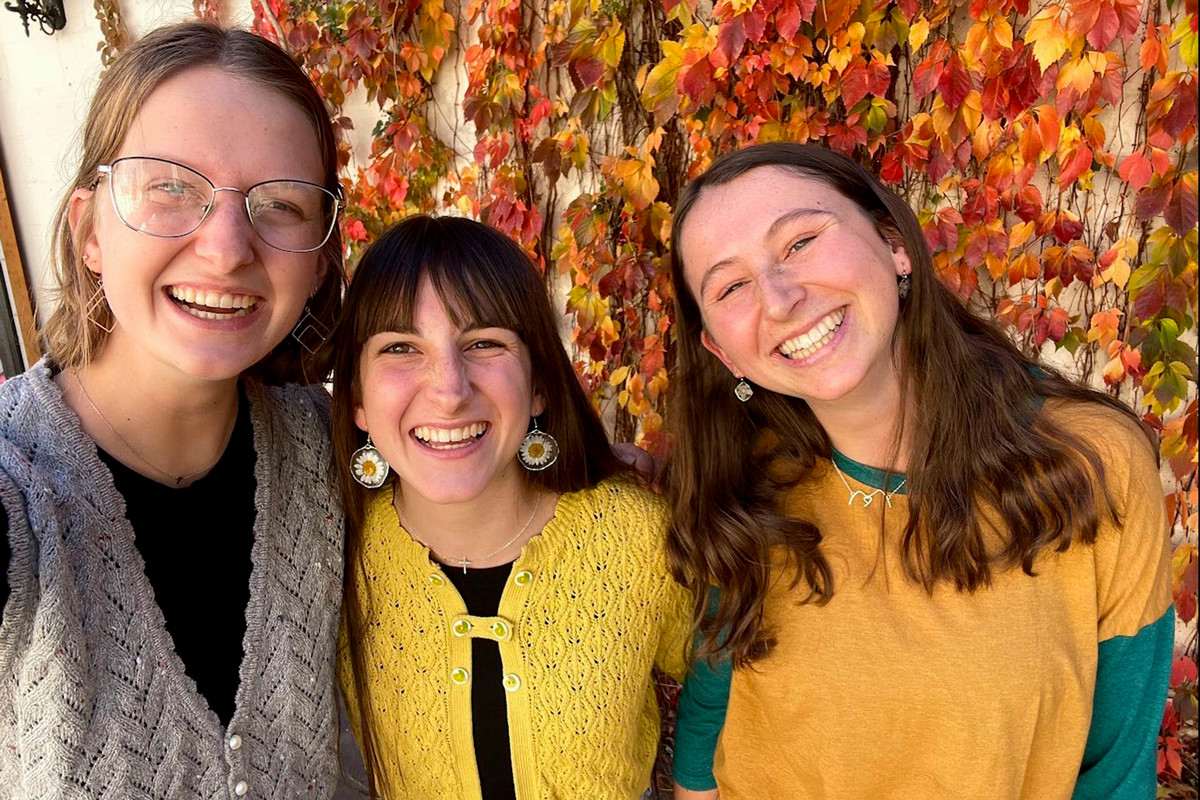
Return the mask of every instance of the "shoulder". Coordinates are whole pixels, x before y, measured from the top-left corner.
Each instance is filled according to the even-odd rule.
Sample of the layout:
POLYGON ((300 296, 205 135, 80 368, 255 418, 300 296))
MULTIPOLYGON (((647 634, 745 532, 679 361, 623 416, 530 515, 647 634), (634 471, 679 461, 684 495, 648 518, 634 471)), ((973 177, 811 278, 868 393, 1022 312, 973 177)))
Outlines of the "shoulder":
POLYGON ((1043 411, 1047 419, 1063 431, 1075 437, 1093 451, 1107 471, 1111 472, 1110 484, 1151 479, 1158 485, 1158 456, 1142 425, 1130 415, 1099 403, 1053 400, 1047 402, 1043 411))
POLYGON ((668 513, 665 500, 639 484, 632 478, 616 477, 607 479, 592 487, 564 495, 558 508, 566 523, 585 527, 591 530, 617 530, 625 540, 645 538, 660 540, 664 537, 668 513))
POLYGON ((253 381, 246 381, 246 392, 251 402, 252 412, 256 425, 265 422, 269 427, 286 435, 297 442, 303 442, 324 452, 328 451, 330 395, 321 385, 297 385, 269 386, 253 381))

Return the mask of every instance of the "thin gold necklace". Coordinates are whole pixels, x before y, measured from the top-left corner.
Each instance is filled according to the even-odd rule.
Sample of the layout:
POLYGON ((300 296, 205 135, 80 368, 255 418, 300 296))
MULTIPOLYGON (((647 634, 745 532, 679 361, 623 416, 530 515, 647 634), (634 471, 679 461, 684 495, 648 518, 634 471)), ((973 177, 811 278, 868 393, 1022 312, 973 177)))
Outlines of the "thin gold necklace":
POLYGON ((461 566, 465 575, 470 564, 484 561, 497 555, 505 550, 518 540, 530 526, 538 512, 542 498, 539 494, 533 510, 526 522, 518 532, 500 547, 485 555, 471 559, 467 557, 446 558, 420 537, 413 527, 405 520, 398 507, 396 509, 397 516, 401 524, 413 539, 431 551, 439 561, 445 564, 455 564, 461 566))
POLYGON ((870 493, 853 489, 849 484, 844 474, 835 461, 831 461, 834 467, 846 488, 850 493, 848 501, 848 505, 853 505, 856 496, 861 496, 863 501, 863 508, 869 507, 876 496, 882 496, 888 509, 892 507, 891 499, 906 483, 906 478, 902 479, 900 483, 890 492, 885 492, 881 489, 876 489, 870 493))
POLYGON ((85 388, 83 384, 78 371, 74 370, 72 374, 79 389, 90 407, 115 437, 136 457, 144 464, 162 476, 173 482, 177 488, 184 482, 202 475, 212 470, 220 460, 224 453, 224 448, 214 461, 205 468, 183 475, 178 475, 163 469, 151 461, 136 448, 120 433, 99 408, 85 388))

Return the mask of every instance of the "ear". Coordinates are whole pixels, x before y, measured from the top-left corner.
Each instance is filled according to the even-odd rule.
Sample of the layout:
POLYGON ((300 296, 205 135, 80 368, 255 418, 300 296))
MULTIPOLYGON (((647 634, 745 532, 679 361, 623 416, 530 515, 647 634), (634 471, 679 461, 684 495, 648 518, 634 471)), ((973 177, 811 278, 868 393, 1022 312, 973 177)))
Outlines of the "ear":
POLYGON ((72 193, 68 203, 68 224, 76 241, 85 265, 96 274, 102 274, 102 267, 98 242, 95 235, 94 190, 79 188, 72 193), (86 228, 86 238, 82 241, 78 241, 78 234, 85 216, 91 217, 86 228))
POLYGON ((897 276, 911 274, 912 270, 912 266, 911 261, 905 249, 902 245, 897 245, 893 247, 893 260, 897 276))
POLYGON ((360 402, 356 402, 354 412, 354 421, 356 426, 363 432, 368 432, 367 420, 364 408, 360 402))
POLYGON ((546 408, 546 404, 545 397, 540 389, 535 389, 533 393, 530 411, 530 416, 539 416, 545 412, 546 408))
POLYGON ((724 351, 712 338, 705 329, 700 335, 701 341, 704 347, 721 361, 724 366, 736 377, 741 378, 743 375, 726 355, 724 351))
POLYGON ((310 301, 320 289, 329 269, 329 265, 324 257, 319 257, 317 267, 312 288, 309 294, 310 301))

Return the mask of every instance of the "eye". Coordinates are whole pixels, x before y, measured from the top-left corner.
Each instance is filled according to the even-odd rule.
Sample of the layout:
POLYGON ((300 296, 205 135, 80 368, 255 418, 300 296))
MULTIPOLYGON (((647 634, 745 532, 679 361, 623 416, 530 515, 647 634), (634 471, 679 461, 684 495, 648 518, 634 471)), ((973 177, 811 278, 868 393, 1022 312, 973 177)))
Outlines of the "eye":
POLYGON ((400 355, 405 355, 415 353, 415 348, 410 344, 406 342, 394 342, 382 347, 381 354, 400 355))
POLYGON ((816 236, 804 236, 794 241, 787 249, 787 255, 790 256, 806 247, 816 236))
POLYGON ((717 301, 723 300, 746 284, 746 281, 736 281, 729 284, 725 287, 721 289, 716 298, 717 301))

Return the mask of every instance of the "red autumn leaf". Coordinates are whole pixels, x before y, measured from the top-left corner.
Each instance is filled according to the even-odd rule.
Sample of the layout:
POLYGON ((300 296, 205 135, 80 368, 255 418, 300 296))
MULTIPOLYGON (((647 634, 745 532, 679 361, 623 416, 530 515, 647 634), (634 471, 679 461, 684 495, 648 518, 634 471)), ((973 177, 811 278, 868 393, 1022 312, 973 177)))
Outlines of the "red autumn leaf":
POLYGON ((572 61, 569 65, 569 70, 577 89, 582 88, 595 87, 604 74, 605 66, 601 59, 590 57, 584 57, 572 61))
POLYGON ((862 61, 855 61, 847 67, 842 74, 840 83, 842 99, 846 109, 850 109, 868 94, 868 78, 866 66, 862 61))
POLYGON ((790 41, 795 35, 799 28, 801 21, 801 10, 797 3, 788 0, 776 11, 775 18, 776 30, 783 41, 790 41))
POLYGON ((724 60, 724 65, 731 65, 739 58, 745 46, 747 36, 743 16, 739 16, 721 23, 718 29, 718 41, 716 51, 724 60))
POLYGON ((956 52, 949 59, 937 83, 938 92, 949 108, 958 108, 966 98, 971 88, 970 77, 965 66, 956 52))
POLYGON ((1137 193, 1135 204, 1135 212, 1138 219, 1146 223, 1163 212, 1169 200, 1171 192, 1170 184, 1154 178, 1149 184, 1137 193))
POLYGON ((1118 170, 1118 175, 1136 191, 1142 189, 1150 180, 1153 170, 1151 163, 1143 153, 1138 152, 1130 155, 1122 162, 1118 170))
POLYGON ((1066 244, 1076 239, 1081 238, 1084 228, 1083 223, 1079 220, 1063 213, 1058 215, 1058 218, 1052 230, 1056 239, 1064 244, 1066 244))
POLYGON ((1113 6, 1107 3, 1100 3, 1096 21, 1087 32, 1086 39, 1093 48, 1099 51, 1106 50, 1116 37, 1120 28, 1120 22, 1117 11, 1113 6))
POLYGON ((1177 687, 1186 681, 1194 683, 1198 680, 1197 664, 1194 660, 1186 656, 1179 656, 1175 660, 1172 666, 1170 677, 1170 685, 1177 687))
POLYGON ((709 59, 702 58, 696 63, 680 72, 679 85, 679 91, 695 100, 699 99, 712 89, 711 85, 713 69, 709 59))
POLYGON ((931 55, 918 64, 913 73, 913 91, 916 99, 920 99, 931 93, 937 87, 945 67, 943 63, 934 61, 931 55))
POLYGON ((1180 82, 1174 97, 1174 102, 1162 119, 1162 128, 1173 137, 1178 138, 1189 125, 1195 124, 1197 117, 1197 90, 1194 78, 1188 77, 1180 82))
POLYGON ((755 7, 746 12, 743 16, 744 22, 744 28, 747 38, 752 42, 757 43, 762 41, 764 36, 766 25, 766 11, 763 3, 758 3, 755 7))
POLYGON ((1197 188, 1197 173, 1193 171, 1184 175, 1174 186, 1167 204, 1164 210, 1164 218, 1178 236, 1183 237, 1191 230, 1196 227, 1198 221, 1197 188))
POLYGON ((1043 211, 1043 199, 1037 186, 1028 183, 1018 191, 1016 197, 1016 212, 1019 218, 1026 222, 1034 221, 1043 211))
POLYGON ((900 157, 894 152, 886 152, 881 160, 880 173, 880 178, 886 183, 897 184, 903 181, 904 177, 903 163, 900 157))
POLYGON ((1083 172, 1091 167, 1093 160, 1093 152, 1087 145, 1080 142, 1065 162, 1061 164, 1061 169, 1058 180, 1059 190, 1064 192, 1083 172))

